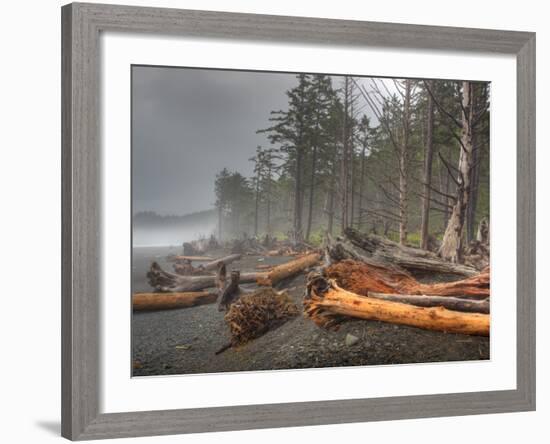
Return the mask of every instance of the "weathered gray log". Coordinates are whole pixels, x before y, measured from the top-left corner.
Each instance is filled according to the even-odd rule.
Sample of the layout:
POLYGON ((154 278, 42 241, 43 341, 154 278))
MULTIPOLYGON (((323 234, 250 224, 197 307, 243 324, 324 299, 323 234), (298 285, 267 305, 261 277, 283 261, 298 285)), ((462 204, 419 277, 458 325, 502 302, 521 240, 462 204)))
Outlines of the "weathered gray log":
MULTIPOLYGON (((158 263, 153 262, 147 276, 150 285, 158 292, 184 292, 197 291, 217 286, 218 279, 216 275, 198 276, 183 276, 163 270, 158 263)), ((259 277, 263 276, 266 273, 256 273, 244 273, 240 275, 240 283, 255 283, 259 277)))
POLYGON ((421 295, 385 294, 387 293, 368 292, 368 296, 383 300, 405 303, 422 307, 443 307, 450 310, 465 312, 490 314, 490 306, 489 299, 476 300, 447 296, 421 295))
POLYGON ((441 259, 434 253, 426 250, 400 245, 388 239, 376 235, 361 233, 354 229, 348 228, 345 232, 346 239, 357 249, 359 249, 361 255, 371 259, 385 263, 390 263, 409 271, 424 271, 465 276, 472 276, 478 273, 478 270, 470 266, 448 262, 441 259))
POLYGON ((332 264, 344 260, 349 259, 365 263, 372 266, 385 268, 393 271, 396 273, 411 276, 409 272, 394 263, 390 262, 384 258, 368 256, 348 241, 344 240, 335 241, 329 237, 326 251, 324 267, 327 267, 332 264))
POLYGON ((205 264, 201 264, 196 267, 192 265, 192 260, 186 258, 181 260, 177 258, 173 267, 174 271, 179 275, 190 276, 195 275, 207 275, 211 272, 216 270, 221 263, 227 265, 242 258, 240 254, 233 254, 213 260, 211 260, 205 264))
POLYGON ((219 264, 222 263, 226 265, 228 265, 231 263, 241 259, 242 255, 240 254, 232 254, 227 256, 219 258, 205 264, 202 264, 197 267, 206 271, 216 270, 217 269, 219 264))

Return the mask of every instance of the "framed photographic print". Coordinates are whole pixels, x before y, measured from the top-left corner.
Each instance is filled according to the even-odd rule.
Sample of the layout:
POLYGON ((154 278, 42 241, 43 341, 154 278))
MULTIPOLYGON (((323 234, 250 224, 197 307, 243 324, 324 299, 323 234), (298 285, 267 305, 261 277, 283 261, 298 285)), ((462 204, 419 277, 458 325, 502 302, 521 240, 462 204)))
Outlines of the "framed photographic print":
POLYGON ((535 37, 532 33, 90 4, 71 4, 63 7, 63 172, 62 435, 74 440, 533 410, 535 406, 535 37))

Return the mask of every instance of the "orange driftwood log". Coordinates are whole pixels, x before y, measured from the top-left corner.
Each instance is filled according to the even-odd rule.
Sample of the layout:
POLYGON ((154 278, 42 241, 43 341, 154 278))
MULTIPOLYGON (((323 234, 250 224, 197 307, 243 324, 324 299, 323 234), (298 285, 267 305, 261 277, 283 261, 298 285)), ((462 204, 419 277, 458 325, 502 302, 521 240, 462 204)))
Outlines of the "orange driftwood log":
POLYGON ((260 274, 257 280, 257 284, 263 286, 272 286, 285 279, 303 271, 319 263, 321 257, 320 253, 315 252, 298 258, 289 262, 274 267, 271 271, 260 274))
POLYGON ((332 280, 327 279, 316 273, 311 273, 308 279, 307 296, 304 300, 304 316, 311 318, 317 325, 329 328, 336 326, 343 317, 351 317, 369 320, 374 320, 410 326, 425 329, 472 335, 488 336, 490 328, 490 315, 475 313, 466 313, 448 310, 441 307, 428 308, 362 296, 341 288, 332 280))
POLYGON ((132 306, 134 311, 142 311, 165 310, 180 308, 186 308, 201 305, 215 303, 217 299, 217 294, 203 291, 199 292, 169 293, 134 293, 132 299, 132 306))
POLYGON ((358 295, 368 296, 368 292, 383 293, 396 293, 408 295, 454 296, 462 298, 484 299, 490 296, 490 271, 488 267, 476 275, 459 281, 431 284, 424 284, 419 282, 407 273, 403 273, 386 267, 350 260, 345 260, 325 268, 328 277, 337 281, 338 285, 358 295))

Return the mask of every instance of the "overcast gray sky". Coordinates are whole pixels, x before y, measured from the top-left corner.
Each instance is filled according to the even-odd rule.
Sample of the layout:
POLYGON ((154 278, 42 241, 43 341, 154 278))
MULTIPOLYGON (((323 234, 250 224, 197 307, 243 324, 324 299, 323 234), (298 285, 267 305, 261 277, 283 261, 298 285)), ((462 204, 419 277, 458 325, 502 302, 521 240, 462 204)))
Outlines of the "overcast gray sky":
POLYGON ((285 92, 298 82, 293 74, 261 73, 163 67, 133 67, 133 212, 149 210, 162 214, 185 214, 211 208, 215 202, 214 189, 215 174, 224 167, 238 171, 247 176, 252 174, 252 163, 247 160, 254 154, 257 145, 268 146, 268 142, 264 134, 256 134, 256 130, 268 127, 269 111, 288 107, 285 92))

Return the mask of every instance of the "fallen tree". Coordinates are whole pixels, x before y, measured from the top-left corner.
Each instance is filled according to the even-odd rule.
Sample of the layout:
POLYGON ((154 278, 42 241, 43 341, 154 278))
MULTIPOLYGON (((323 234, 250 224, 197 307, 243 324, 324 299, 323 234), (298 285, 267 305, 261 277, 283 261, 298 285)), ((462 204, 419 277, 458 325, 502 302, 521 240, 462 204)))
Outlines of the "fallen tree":
MULTIPOLYGON (((150 285, 159 292, 182 292, 197 291, 216 286, 216 281, 217 277, 214 275, 181 275, 163 270, 157 262, 153 262, 147 276, 150 285)), ((261 286, 272 286, 285 279, 295 275, 319 263, 322 254, 316 252, 298 258, 283 264, 273 267, 270 271, 256 272, 240 273, 240 283, 256 283, 261 286)), ((216 268, 223 264, 225 267, 225 261, 217 261, 216 268)))
POLYGON ((319 252, 315 252, 303 256, 286 263, 276 266, 271 270, 265 273, 261 273, 257 280, 258 285, 265 286, 273 286, 285 279, 295 275, 309 268, 318 264, 322 256, 319 252))
POLYGON ((132 307, 134 311, 145 311, 164 310, 193 307, 200 305, 215 303, 217 299, 217 293, 202 292, 154 293, 136 293, 132 295, 132 307))
MULTIPOLYGON (((217 276, 213 275, 199 276, 184 276, 163 270, 157 262, 153 262, 147 276, 149 284, 158 292, 188 292, 197 291, 217 286, 217 276)), ((240 283, 251 283, 256 282, 263 277, 265 273, 259 272, 253 272, 251 273, 242 273, 240 276, 240 283)))
POLYGON ((232 254, 227 256, 213 260, 211 260, 205 264, 201 264, 195 268, 192 264, 192 260, 185 256, 179 256, 186 259, 177 260, 173 266, 174 270, 177 274, 184 275, 199 275, 208 274, 208 272, 216 270, 221 263, 227 265, 238 260, 242 258, 241 254, 232 254))
MULTIPOLYGON (((376 261, 393 264, 409 271, 415 271, 443 273, 464 276, 471 276, 477 274, 479 270, 471 266, 449 262, 441 259, 433 252, 416 248, 401 245, 390 240, 376 235, 361 233, 354 229, 348 228, 345 232, 346 239, 355 247, 359 250, 361 254, 376 261)), ((345 242, 343 246, 345 249, 345 242)))
POLYGON ((359 295, 368 296, 370 292, 390 294, 397 293, 403 295, 418 295, 451 296, 470 299, 484 299, 490 296, 490 272, 489 267, 476 275, 459 281, 430 284, 419 283, 415 278, 408 274, 392 268, 387 268, 381 265, 370 264, 352 260, 344 260, 324 268, 328 278, 335 279, 339 286, 359 295))
POLYGON ((489 314, 490 310, 489 298, 480 300, 467 299, 449 296, 421 295, 386 294, 384 293, 368 292, 368 296, 384 300, 409 304, 422 307, 443 307, 452 310, 466 312, 489 314))
POLYGON ((194 256, 176 255, 172 255, 167 257, 167 261, 174 262, 188 261, 203 262, 208 262, 214 260, 212 257, 206 256, 194 256))
POLYGON ((327 279, 318 273, 311 273, 308 278, 307 293, 304 299, 304 314, 320 326, 327 328, 337 327, 340 322, 347 317, 381 321, 391 323, 411 326, 419 328, 461 334, 488 336, 490 327, 490 319, 489 315, 477 313, 466 313, 449 310, 442 307, 433 307, 427 308, 369 297, 362 296, 346 290, 338 286, 334 280, 327 279))

